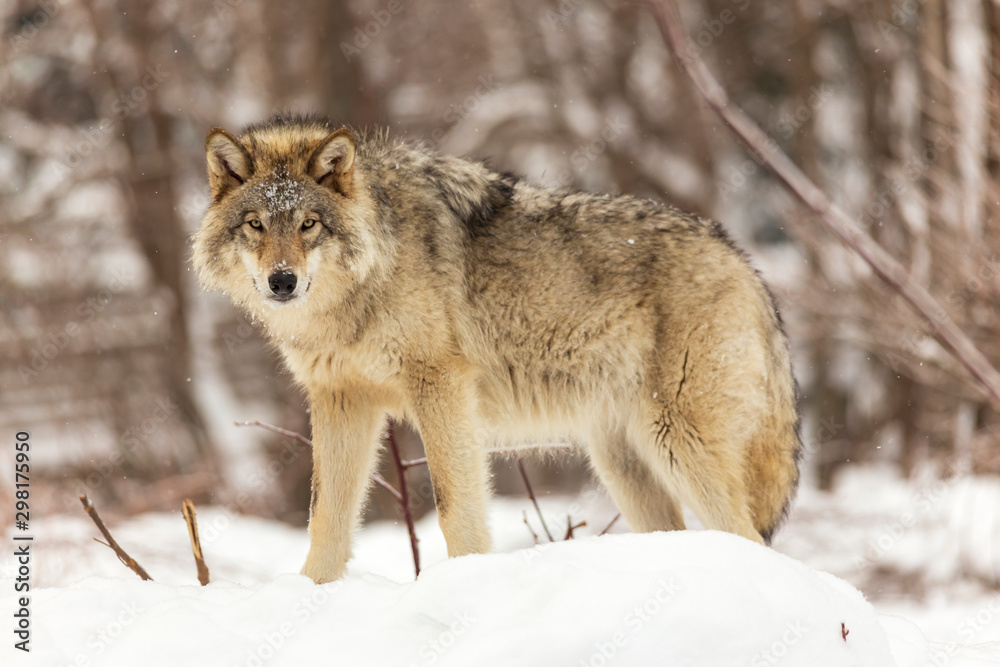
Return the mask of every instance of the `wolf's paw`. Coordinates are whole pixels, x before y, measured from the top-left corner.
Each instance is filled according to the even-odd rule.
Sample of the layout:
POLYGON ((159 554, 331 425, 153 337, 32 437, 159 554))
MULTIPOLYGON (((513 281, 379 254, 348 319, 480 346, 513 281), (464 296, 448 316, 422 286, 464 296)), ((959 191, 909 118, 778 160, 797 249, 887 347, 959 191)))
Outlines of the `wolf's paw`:
POLYGON ((336 581, 342 577, 346 568, 346 563, 337 564, 329 559, 320 558, 316 558, 310 553, 300 572, 300 574, 310 577, 315 583, 320 584, 336 581))

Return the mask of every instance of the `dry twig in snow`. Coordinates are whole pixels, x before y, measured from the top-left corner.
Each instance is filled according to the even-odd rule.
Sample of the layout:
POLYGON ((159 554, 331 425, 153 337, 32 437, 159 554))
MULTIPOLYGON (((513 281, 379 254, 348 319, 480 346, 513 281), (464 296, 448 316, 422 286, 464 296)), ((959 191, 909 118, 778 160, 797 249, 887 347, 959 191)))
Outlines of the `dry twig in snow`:
POLYGON ((600 535, 604 535, 608 533, 608 532, 621 516, 619 512, 599 534, 600 535))
MULTIPOLYGON (((527 475, 523 463, 523 459, 519 456, 517 460, 517 465, 528 492, 530 498, 535 508, 541 523, 543 529, 550 542, 554 542, 552 535, 548 528, 527 475)), ((527 523, 526 515, 525 522, 527 523)))
POLYGON ((113 538, 101 519, 96 509, 86 494, 81 494, 79 497, 84 509, 98 528, 104 537, 106 541, 102 542, 95 537, 94 540, 112 549, 120 561, 128 567, 145 581, 152 581, 152 579, 144 569, 130 556, 123 550, 113 538))
POLYGON ((182 514, 187 525, 193 553, 197 568, 198 580, 202 586, 206 586, 209 582, 209 571, 204 559, 197 527, 196 517, 193 502, 189 499, 185 499, 182 505, 182 514))
POLYGON ((409 535, 416 576, 420 574, 420 563, 417 537, 413 518, 409 503, 409 498, 405 474, 407 467, 401 457, 400 452, 395 436, 394 422, 390 419, 388 427, 388 441, 397 471, 399 485, 398 498, 403 511, 404 517, 409 535))

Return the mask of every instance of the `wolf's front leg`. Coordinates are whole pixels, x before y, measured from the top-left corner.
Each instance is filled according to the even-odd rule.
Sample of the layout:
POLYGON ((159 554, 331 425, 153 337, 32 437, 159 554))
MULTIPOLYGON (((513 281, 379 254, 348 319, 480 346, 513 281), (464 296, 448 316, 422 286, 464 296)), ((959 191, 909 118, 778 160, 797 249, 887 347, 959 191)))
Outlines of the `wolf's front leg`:
POLYGON ((451 557, 473 553, 487 553, 490 548, 490 537, 487 523, 489 466, 484 444, 475 438, 470 419, 472 387, 462 381, 461 373, 442 366, 423 365, 413 370, 412 381, 414 408, 425 450, 439 522, 451 557))
POLYGON ((375 393, 363 389, 310 391, 313 444, 313 476, 309 526, 310 548, 302 573, 320 584, 342 577, 351 554, 351 538, 359 520, 359 515, 375 460, 385 419, 384 409, 375 398, 375 393))

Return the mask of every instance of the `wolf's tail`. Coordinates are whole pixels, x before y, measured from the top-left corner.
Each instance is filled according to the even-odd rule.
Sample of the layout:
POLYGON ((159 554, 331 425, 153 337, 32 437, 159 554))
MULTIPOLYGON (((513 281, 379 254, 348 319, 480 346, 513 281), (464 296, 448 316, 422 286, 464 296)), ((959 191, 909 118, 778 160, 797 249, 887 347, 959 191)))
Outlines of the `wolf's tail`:
POLYGON ((772 307, 773 325, 769 333, 769 349, 771 360, 769 378, 771 408, 756 436, 751 441, 747 470, 751 509, 755 527, 766 543, 770 544, 772 537, 786 518, 799 481, 799 465, 803 451, 800 435, 800 422, 797 407, 797 386, 792 372, 790 354, 780 318, 776 309, 772 307))

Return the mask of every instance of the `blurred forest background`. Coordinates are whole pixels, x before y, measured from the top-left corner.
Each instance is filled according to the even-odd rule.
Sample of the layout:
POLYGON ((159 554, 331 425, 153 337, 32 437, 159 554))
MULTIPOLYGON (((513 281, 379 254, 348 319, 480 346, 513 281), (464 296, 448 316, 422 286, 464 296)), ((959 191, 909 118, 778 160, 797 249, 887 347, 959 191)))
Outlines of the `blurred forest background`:
MULTIPOLYGON (((306 403, 258 332, 222 295, 202 293, 189 266, 189 239, 208 203, 203 141, 209 127, 233 130, 281 110, 315 110, 355 127, 376 123, 447 153, 480 157, 545 184, 657 198, 724 221, 779 296, 794 348, 807 446, 805 485, 829 489, 842 467, 868 461, 894 467, 902 476, 1000 473, 1000 419, 970 376, 930 337, 928 328, 860 262, 820 230, 772 177, 719 125, 672 61, 650 16, 631 4, 600 0, 533 0, 296 2, 85 0, 11 0, 0 11, 0 431, 30 430, 34 446, 32 507, 39 515, 79 510, 76 494, 85 491, 109 516, 178 508, 181 498, 232 505, 243 491, 237 510, 304 524, 308 506, 309 452, 284 438, 233 422, 257 419, 308 435, 306 403)), ((1000 313, 998 305, 1000 173, 1000 3, 983 0, 686 0, 679 3, 692 41, 686 57, 703 59, 739 104, 937 298, 994 363, 1000 365, 1000 313)), ((588 477, 580 461, 573 464, 532 463, 536 490, 574 493, 588 477)), ((499 491, 524 493, 511 462, 497 462, 499 491)), ((375 490, 374 514, 395 512, 391 499, 375 490)), ((402 433, 407 456, 419 456, 419 442, 402 433)), ((425 480, 412 482, 428 498, 425 480)))

